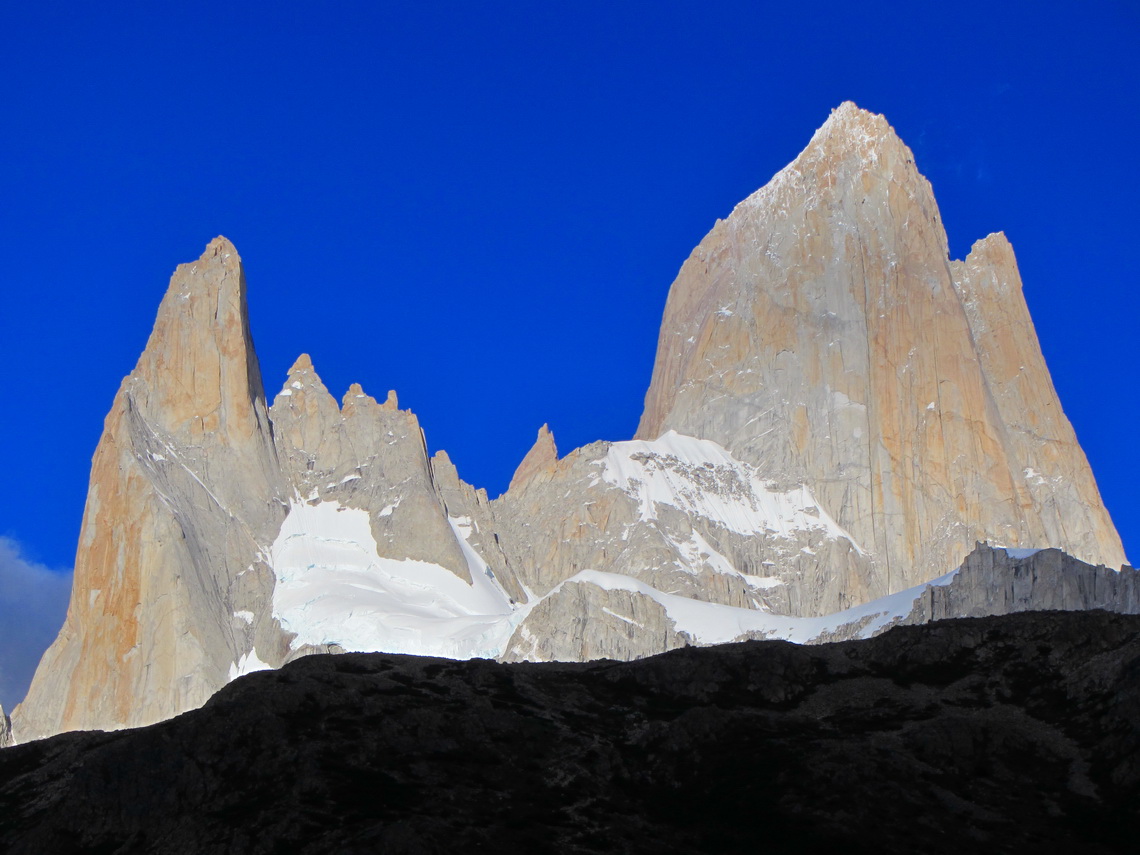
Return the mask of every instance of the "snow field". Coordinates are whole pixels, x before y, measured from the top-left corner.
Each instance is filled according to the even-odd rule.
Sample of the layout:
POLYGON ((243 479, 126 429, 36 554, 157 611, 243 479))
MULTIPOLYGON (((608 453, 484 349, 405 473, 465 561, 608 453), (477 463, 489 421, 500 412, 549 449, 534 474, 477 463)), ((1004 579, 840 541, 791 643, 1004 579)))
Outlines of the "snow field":
POLYGON ((494 657, 502 650, 514 626, 511 601, 452 521, 452 525, 474 581, 472 585, 439 565, 412 559, 380 558, 367 511, 344 507, 334 500, 312 504, 295 500, 270 551, 269 562, 276 576, 272 610, 284 629, 296 634, 292 646, 337 644, 349 651, 403 653, 453 658, 494 657))

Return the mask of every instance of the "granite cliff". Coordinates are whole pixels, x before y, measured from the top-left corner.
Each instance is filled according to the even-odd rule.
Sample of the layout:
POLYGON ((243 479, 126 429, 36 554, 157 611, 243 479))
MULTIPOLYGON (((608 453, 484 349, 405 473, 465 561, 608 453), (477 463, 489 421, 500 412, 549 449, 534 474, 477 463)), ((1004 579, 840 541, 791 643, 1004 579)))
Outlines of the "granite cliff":
POLYGON ((668 296, 652 379, 637 436, 651 441, 668 430, 712 440, 779 483, 806 485, 862 549, 864 557, 841 588, 828 587, 835 570, 823 561, 797 609, 821 615, 843 605, 838 596, 867 599, 892 593, 954 566, 977 540, 996 540, 1014 547, 1056 546, 1083 560, 1117 567, 1125 561, 1122 546, 1049 377, 1027 309, 1012 248, 1000 233, 978 242, 964 262, 952 262, 932 189, 917 169, 913 155, 884 119, 847 103, 837 109, 795 160, 712 229, 685 263, 668 296))
POLYGON ((895 624, 1039 608, 1139 610, 1134 570, 1121 571, 1122 547, 1050 381, 1024 300, 1012 248, 1000 234, 979 241, 964 262, 951 261, 931 188, 886 120, 845 104, 836 110, 797 159, 714 227, 683 266, 669 293, 653 375, 636 439, 593 443, 561 456, 546 425, 497 500, 463 481, 444 452, 430 456, 419 421, 390 391, 382 404, 354 383, 337 403, 306 354, 299 357, 270 402, 250 335, 243 267, 232 244, 218 237, 198 260, 175 270, 146 348, 115 398, 94 458, 67 619, 11 721, 20 742, 68 730, 144 726, 199 706, 234 678, 316 652, 372 651, 510 660, 638 658, 679 647, 761 637, 813 641, 872 636, 895 624))

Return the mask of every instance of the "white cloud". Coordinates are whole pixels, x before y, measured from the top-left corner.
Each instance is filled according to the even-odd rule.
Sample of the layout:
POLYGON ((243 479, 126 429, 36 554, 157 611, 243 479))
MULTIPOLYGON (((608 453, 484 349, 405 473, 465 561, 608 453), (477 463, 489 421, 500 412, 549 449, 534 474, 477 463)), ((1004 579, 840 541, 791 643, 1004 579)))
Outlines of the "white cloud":
POLYGON ((42 654, 54 639, 64 620, 71 586, 71 572, 55 572, 22 557, 19 543, 9 538, 0 536, 0 702, 7 713, 23 698, 42 654))

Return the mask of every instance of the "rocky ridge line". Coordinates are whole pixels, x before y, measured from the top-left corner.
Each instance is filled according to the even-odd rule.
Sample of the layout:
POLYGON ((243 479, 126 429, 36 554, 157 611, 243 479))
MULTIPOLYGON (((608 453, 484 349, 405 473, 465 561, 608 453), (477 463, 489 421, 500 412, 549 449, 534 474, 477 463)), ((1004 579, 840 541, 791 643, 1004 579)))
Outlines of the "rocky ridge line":
POLYGON ((633 663, 511 665, 377 654, 310 657, 235 681, 198 710, 155 726, 129 732, 70 734, 0 752, 0 848, 9 853, 121 851, 175 853, 519 851, 673 853, 724 851, 903 853, 1131 851, 1140 828, 1140 617, 1085 612, 1024 614, 902 627, 871 640, 809 647, 770 641, 675 651, 633 663))

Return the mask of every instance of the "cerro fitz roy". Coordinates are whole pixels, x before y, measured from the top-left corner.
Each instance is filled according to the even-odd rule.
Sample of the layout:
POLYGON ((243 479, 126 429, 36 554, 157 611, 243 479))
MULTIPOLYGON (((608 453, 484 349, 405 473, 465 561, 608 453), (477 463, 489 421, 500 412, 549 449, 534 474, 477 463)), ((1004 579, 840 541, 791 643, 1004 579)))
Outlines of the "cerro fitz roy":
POLYGON ((807 641, 871 635, 896 622, 1037 607, 1138 609, 1134 572, 1118 573, 1126 557, 1085 458, 1053 388, 1024 299, 1013 249, 1001 233, 983 238, 963 261, 952 261, 932 189, 887 121, 847 102, 834 111, 797 159, 715 225, 684 263, 670 291, 640 427, 628 442, 596 442, 560 457, 545 425, 504 495, 494 500, 463 481, 444 452, 428 456, 419 420, 390 393, 381 403, 354 384, 337 404, 305 354, 298 358, 275 397, 267 397, 249 331, 245 279, 237 250, 220 236, 172 277, 146 348, 114 399, 93 462, 67 619, 12 719, 14 739, 25 741, 68 730, 145 725, 197 707, 234 677, 315 651, 383 651, 516 660, 637 658, 680 646, 762 636, 807 641))

